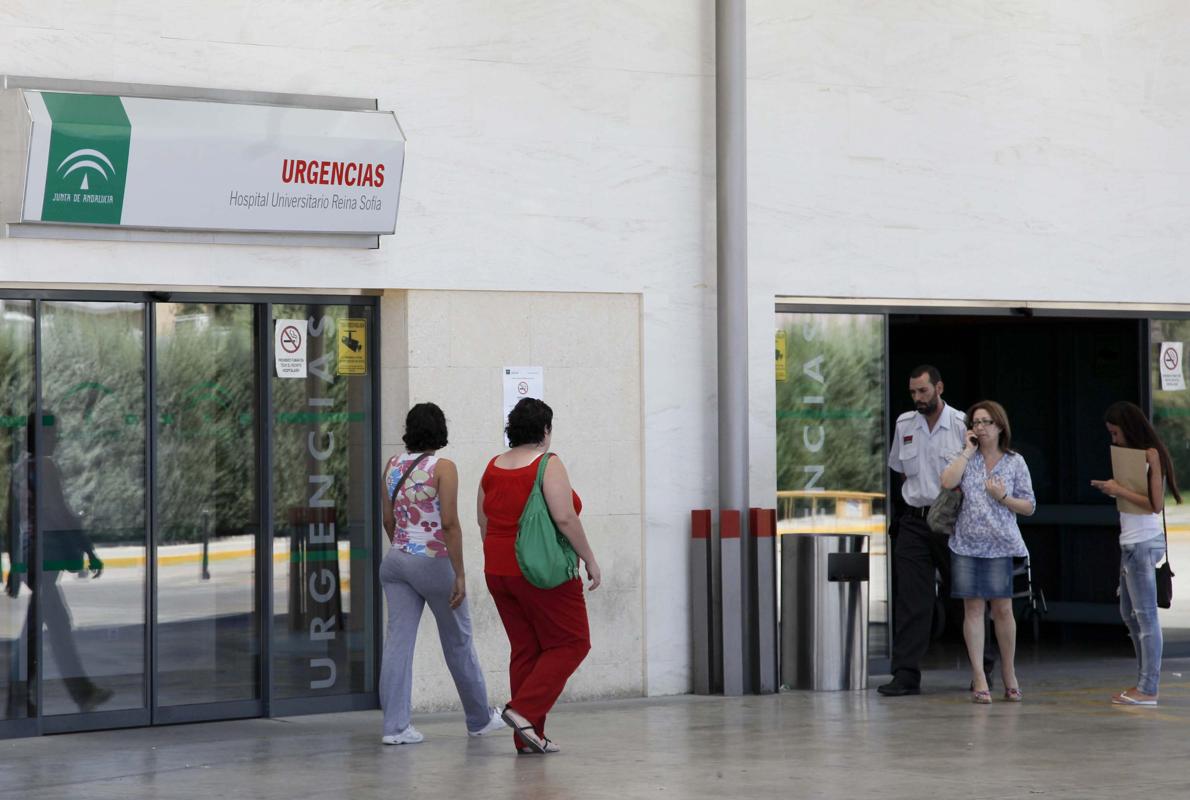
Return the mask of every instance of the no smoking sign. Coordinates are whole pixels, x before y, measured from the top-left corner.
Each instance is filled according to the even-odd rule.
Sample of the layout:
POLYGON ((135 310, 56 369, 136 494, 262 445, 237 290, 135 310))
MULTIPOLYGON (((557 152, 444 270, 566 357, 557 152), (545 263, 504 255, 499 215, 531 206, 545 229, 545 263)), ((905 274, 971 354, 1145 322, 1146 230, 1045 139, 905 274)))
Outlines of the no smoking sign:
POLYGON ((1159 355, 1158 359, 1160 375, 1160 387, 1162 391, 1181 391, 1185 389, 1185 382, 1182 370, 1183 342, 1162 342, 1158 351, 1159 355))
POLYGON ((278 378, 307 378, 307 320, 280 319, 275 321, 274 348, 275 371, 278 378))
POLYGON ((286 325, 281 331, 279 339, 282 350, 288 354, 292 355, 298 353, 302 345, 303 337, 300 331, 294 325, 286 325))

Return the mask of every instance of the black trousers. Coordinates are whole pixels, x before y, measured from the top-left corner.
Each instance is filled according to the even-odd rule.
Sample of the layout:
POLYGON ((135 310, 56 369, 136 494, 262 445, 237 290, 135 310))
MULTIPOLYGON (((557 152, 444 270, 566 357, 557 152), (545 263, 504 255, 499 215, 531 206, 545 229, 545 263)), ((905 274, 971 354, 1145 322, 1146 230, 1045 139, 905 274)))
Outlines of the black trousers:
MULTIPOLYGON (((936 600, 940 596, 948 603, 951 581, 951 555, 948 544, 949 536, 932 532, 923 518, 912 513, 900 515, 893 544, 894 598, 893 612, 894 634, 891 658, 892 675, 902 683, 915 686, 920 685, 921 675, 920 664, 927 651, 931 638, 936 600), (941 576, 941 586, 936 590, 935 571, 941 576)), ((994 663, 994 638, 985 637, 984 671, 990 671, 994 663)))

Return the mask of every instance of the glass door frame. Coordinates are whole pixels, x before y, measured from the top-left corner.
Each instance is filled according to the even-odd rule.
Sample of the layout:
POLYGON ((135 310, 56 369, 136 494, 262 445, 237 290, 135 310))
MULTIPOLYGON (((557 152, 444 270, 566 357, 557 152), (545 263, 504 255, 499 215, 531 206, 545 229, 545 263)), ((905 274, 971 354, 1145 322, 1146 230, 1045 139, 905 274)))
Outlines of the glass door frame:
MULTIPOLYGON (((381 341, 380 299, 377 295, 287 294, 283 293, 34 289, 0 288, 0 300, 20 300, 32 302, 34 394, 32 411, 40 421, 43 413, 41 324, 44 301, 107 302, 142 303, 144 328, 145 490, 146 539, 143 619, 146 702, 142 708, 43 716, 41 665, 45 663, 42 607, 33 591, 33 624, 27 629, 30 677, 34 684, 35 717, 0 721, 0 739, 58 733, 240 718, 265 717, 375 709, 379 707, 378 682, 381 649, 378 533, 369 537, 372 544, 371 583, 360 602, 370 628, 372 690, 326 697, 275 699, 273 655, 273 547, 274 525, 272 481, 274 411, 272 405, 273 336, 271 331, 273 304, 364 306, 371 308, 372 340, 367 367, 371 382, 364 406, 368 421, 367 473, 362 477, 366 508, 364 524, 368 531, 378 531, 378 478, 381 461, 380 383, 381 341), (259 655, 258 698, 179 706, 158 706, 157 565, 157 419, 156 308, 159 303, 249 304, 253 307, 257 409, 254 425, 258 444, 256 479, 258 527, 255 591, 259 655)), ((35 585, 41 578, 42 537, 37 535, 29 569, 35 585)), ((34 429, 34 450, 39 453, 43 433, 41 423, 34 429)))

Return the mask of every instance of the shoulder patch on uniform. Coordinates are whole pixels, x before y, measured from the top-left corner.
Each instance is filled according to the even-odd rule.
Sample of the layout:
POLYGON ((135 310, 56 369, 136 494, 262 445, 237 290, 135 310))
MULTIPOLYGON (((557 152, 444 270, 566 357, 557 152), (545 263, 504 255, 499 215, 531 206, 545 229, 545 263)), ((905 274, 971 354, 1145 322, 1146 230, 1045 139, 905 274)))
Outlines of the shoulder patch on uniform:
POLYGON ((915 411, 908 411, 903 413, 897 417, 896 422, 899 423, 907 421, 913 418, 918 415, 918 412, 914 410, 915 411))
POLYGON ((960 421, 965 423, 965 412, 959 410, 953 407, 951 407, 955 417, 960 421))

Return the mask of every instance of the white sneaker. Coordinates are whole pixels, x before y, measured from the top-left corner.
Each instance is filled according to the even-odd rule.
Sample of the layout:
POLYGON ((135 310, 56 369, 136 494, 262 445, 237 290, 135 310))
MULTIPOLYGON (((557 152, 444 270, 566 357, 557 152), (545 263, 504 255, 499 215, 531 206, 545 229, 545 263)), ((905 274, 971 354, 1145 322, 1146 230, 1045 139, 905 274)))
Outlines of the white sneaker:
POLYGON ((386 735, 382 737, 382 743, 386 745, 399 745, 421 743, 424 739, 424 735, 411 725, 395 735, 386 735))
POLYGON ((484 727, 477 731, 468 731, 468 735, 473 737, 484 736, 500 730, 507 730, 507 726, 503 719, 499 710, 491 708, 491 716, 488 722, 484 727))

